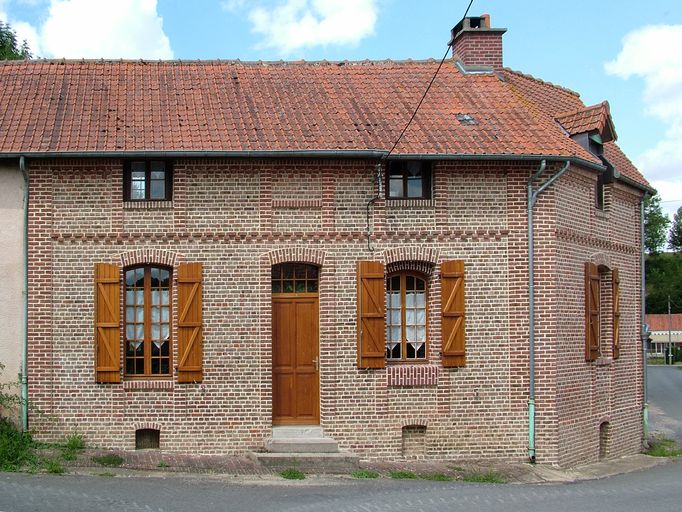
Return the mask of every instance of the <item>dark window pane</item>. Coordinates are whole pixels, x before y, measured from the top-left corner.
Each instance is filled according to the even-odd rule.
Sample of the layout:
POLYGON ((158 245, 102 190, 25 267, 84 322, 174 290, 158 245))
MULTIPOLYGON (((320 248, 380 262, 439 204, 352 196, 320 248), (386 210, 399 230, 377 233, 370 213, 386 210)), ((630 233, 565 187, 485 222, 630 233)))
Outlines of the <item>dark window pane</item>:
POLYGON ((158 359, 152 359, 151 364, 151 370, 152 374, 159 374, 160 372, 160 360, 158 359))
POLYGON ((151 180, 154 180, 165 181, 166 174, 165 171, 152 171, 151 174, 151 180))
POLYGON ((306 290, 306 285, 305 281, 296 281, 296 287, 295 285, 296 293, 304 293, 306 290))
POLYGON ((410 161, 406 163, 406 166, 408 178, 417 176, 421 177, 422 173, 422 169, 423 167, 422 162, 416 161, 410 161))
POLYGON ((318 285, 317 281, 308 281, 307 284, 307 291, 312 293, 313 292, 317 292, 318 290, 318 285))
POLYGON ((307 268, 307 278, 309 279, 313 279, 317 280, 318 276, 318 267, 317 267, 313 265, 309 265, 307 268))
POLYGON ((135 374, 144 374, 144 360, 142 359, 135 359, 135 374))
POLYGON ((422 359, 426 357, 425 355, 425 351, 426 345, 427 344, 423 343, 418 350, 417 353, 416 357, 422 359))
POLYGON ((295 270, 294 275, 296 279, 305 279, 306 275, 306 266, 302 264, 296 264, 295 266, 295 270))
POLYGON ((281 291, 281 282, 279 281, 273 281, 272 284, 272 293, 280 293, 281 291))
POLYGON ((151 188, 150 199, 165 199, 165 181, 151 180, 151 188))
POLYGON ((165 357, 169 356, 169 343, 167 340, 163 340, 161 343, 161 355, 165 357))
POLYGON ((403 197, 404 193, 403 192, 403 182, 402 175, 398 178, 391 177, 389 184, 389 197, 403 197))
POLYGON ((132 287, 134 285, 135 279, 135 271, 133 270, 130 270, 126 271, 126 286, 132 287))
POLYGON ((292 264, 284 264, 283 267, 283 275, 285 279, 292 279, 294 276, 294 268, 292 264))
POLYGON ((423 183, 421 177, 408 177, 408 185, 407 196, 411 198, 419 197, 423 197, 423 183))
POLYGON ((411 343, 407 343, 406 346, 406 357, 409 359, 414 359, 415 357, 415 353, 413 345, 411 343))
POLYGON ((160 269, 159 277, 160 279, 160 286, 166 288, 168 288, 170 283, 170 272, 167 270, 160 269))
POLYGON ((391 282, 390 289, 393 290, 399 290, 400 288, 400 278, 399 276, 395 276, 391 278, 391 282))
POLYGON ((425 281, 421 279, 416 279, 416 289, 421 291, 424 290, 425 290, 425 281))
POLYGON ((169 360, 167 359, 163 359, 161 362, 161 374, 168 374, 169 372, 169 360))
POLYGON ((397 344, 393 349, 391 352, 391 358, 400 359, 401 357, 401 345, 399 344, 397 344))
POLYGON ((127 359, 126 362, 126 373, 129 374, 134 374, 134 363, 135 363, 134 359, 127 359))
POLYGON ((136 269, 135 273, 136 279, 135 287, 142 288, 144 287, 144 270, 142 269, 136 269))
POLYGON ((294 292, 294 288, 293 281, 289 280, 283 282, 283 292, 286 293, 292 293, 294 292))
POLYGON ((152 161, 151 164, 151 169, 152 173, 155 171, 165 171, 166 166, 164 161, 152 161))
POLYGON ((160 282, 159 279, 159 269, 157 268, 151 268, 150 272, 151 274, 151 286, 156 288, 159 287, 160 282))
POLYGON ((273 265, 271 275, 273 279, 280 279, 282 274, 282 269, 281 265, 273 265))
POLYGON ((406 289, 409 290, 413 290, 415 286, 414 284, 415 278, 412 276, 407 276, 406 279, 406 289))
POLYGON ((133 173, 138 172, 142 172, 143 176, 146 169, 146 163, 142 161, 131 162, 131 168, 133 172, 133 173))

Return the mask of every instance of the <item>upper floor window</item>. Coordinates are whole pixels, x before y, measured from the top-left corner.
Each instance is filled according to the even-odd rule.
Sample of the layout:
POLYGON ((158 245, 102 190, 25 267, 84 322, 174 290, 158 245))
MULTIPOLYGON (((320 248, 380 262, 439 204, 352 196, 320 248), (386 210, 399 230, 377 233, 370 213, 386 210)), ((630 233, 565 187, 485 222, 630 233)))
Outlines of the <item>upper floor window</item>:
POLYGON ((126 163, 124 171, 124 201, 170 201, 172 198, 172 171, 169 164, 164 161, 133 161, 126 163))
POLYGON ((124 319, 125 374, 129 376, 169 376, 171 372, 170 357, 171 359, 170 296, 171 273, 169 269, 150 266, 141 266, 125 270, 125 288, 124 319))
POLYGON ((600 210, 604 210, 605 196, 605 178, 604 173, 600 173, 598 176, 595 188, 595 207, 600 210))
POLYGON ((388 275, 386 290, 386 356, 388 360, 399 361, 421 359, 426 359, 426 349, 427 337, 426 320, 427 316, 426 281, 421 277, 409 272, 402 272, 388 275))
POLYGON ((415 160, 395 160, 389 162, 388 166, 386 190, 388 199, 431 199, 431 166, 430 162, 415 160))

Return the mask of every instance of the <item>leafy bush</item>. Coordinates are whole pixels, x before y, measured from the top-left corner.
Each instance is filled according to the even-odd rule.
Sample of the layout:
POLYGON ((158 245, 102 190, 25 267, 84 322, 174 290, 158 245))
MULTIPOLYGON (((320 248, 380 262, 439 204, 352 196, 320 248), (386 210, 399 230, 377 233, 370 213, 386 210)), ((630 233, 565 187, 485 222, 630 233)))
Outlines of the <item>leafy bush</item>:
POLYGON ((492 471, 486 471, 488 472, 475 473, 471 473, 465 474, 462 478, 463 481, 473 483, 486 483, 501 484, 506 483, 506 479, 501 475, 492 471))
POLYGON ((674 457, 682 455, 682 450, 680 450, 674 440, 665 438, 655 438, 650 441, 650 448, 646 452, 647 455, 658 457, 674 457))
POLYGON ((30 434, 19 431, 13 423, 4 418, 0 418, 0 471, 18 471, 22 466, 35 462, 34 443, 30 434))
POLYGON ((389 474, 391 478, 396 479, 417 479, 417 475, 415 473, 408 471, 391 471, 389 474))
POLYGON ((437 481, 448 482, 446 481, 451 481, 454 479, 450 476, 442 473, 431 473, 427 474, 424 474, 420 475, 420 478, 426 480, 437 481))

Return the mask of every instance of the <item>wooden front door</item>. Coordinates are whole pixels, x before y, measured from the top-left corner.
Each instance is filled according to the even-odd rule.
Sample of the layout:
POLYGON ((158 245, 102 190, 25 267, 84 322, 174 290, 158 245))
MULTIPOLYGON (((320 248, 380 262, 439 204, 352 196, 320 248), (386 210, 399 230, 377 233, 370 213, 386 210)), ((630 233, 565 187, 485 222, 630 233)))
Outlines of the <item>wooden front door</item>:
POLYGON ((319 424, 319 297, 317 291, 317 267, 300 264, 284 264, 273 267, 272 328, 273 336, 273 424, 285 425, 306 424, 319 424))

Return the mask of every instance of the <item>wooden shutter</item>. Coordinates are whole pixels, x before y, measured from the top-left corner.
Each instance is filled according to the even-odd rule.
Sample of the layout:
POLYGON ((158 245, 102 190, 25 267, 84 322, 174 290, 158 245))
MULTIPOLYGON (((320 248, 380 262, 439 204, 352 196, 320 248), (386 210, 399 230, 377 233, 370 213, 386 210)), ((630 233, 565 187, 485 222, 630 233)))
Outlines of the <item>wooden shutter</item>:
POLYGON ((94 305, 95 321, 95 357, 96 381, 102 383, 120 383, 120 335, 121 331, 120 322, 120 294, 121 280, 119 267, 111 264, 97 263, 94 270, 95 284, 95 301, 94 305))
POLYGON ((384 265, 378 262, 368 261, 359 261, 357 273, 358 285, 357 295, 358 307, 358 368, 383 368, 385 364, 385 294, 384 265))
POLYGON ((585 344, 585 355, 586 361, 595 361, 600 355, 600 277, 597 265, 589 262, 585 263, 585 329, 586 333, 585 344))
POLYGON ((441 314, 442 336, 442 363, 444 367, 455 367, 464 366, 466 361, 465 350, 465 268, 464 261, 458 260, 441 262, 441 314))
POLYGON ((177 272, 178 306, 178 383, 193 383, 202 381, 203 339, 202 316, 202 263, 197 263, 179 264, 177 272))
POLYGON ((613 322, 613 358, 616 359, 620 357, 620 285, 619 270, 616 268, 612 270, 612 304, 613 308, 612 312, 613 322))

